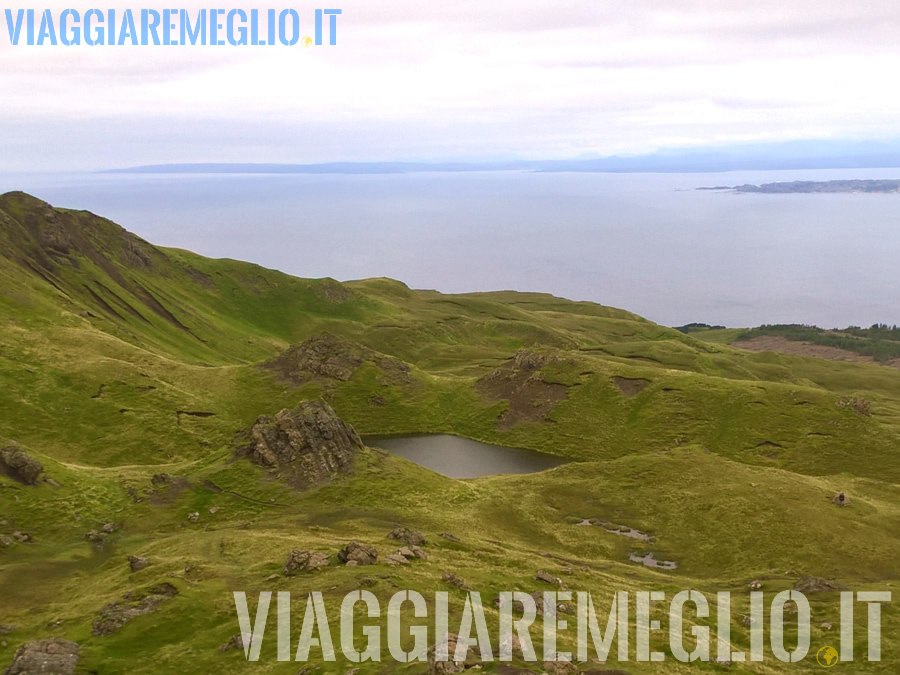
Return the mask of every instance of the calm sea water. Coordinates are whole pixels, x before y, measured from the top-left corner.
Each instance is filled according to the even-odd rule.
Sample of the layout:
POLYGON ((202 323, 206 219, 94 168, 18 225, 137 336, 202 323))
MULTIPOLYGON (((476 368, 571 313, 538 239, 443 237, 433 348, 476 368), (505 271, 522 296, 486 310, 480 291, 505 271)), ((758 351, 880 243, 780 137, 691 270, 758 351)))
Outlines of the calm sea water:
POLYGON ((671 326, 694 321, 740 326, 779 322, 807 322, 830 327, 879 322, 900 323, 900 195, 760 195, 695 191, 696 186, 842 178, 900 178, 900 170, 741 172, 718 174, 571 174, 514 172, 461 174, 232 176, 192 175, 0 175, 0 191, 23 189, 58 206, 88 209, 112 219, 156 244, 190 249, 207 256, 240 258, 303 277, 329 276, 342 280, 378 276, 395 277, 417 288, 432 288, 447 292, 508 289, 539 291, 618 306, 671 326))

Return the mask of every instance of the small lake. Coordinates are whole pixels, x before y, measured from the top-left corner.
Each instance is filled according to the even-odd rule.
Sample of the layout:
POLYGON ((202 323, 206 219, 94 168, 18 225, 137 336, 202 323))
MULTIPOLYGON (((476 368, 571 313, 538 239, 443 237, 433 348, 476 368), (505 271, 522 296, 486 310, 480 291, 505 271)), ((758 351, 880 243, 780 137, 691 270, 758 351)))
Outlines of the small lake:
POLYGON ((497 446, 451 435, 385 436, 364 437, 366 445, 383 449, 443 475, 453 478, 472 478, 502 474, 517 474, 538 472, 561 465, 567 461, 562 458, 530 450, 497 446))

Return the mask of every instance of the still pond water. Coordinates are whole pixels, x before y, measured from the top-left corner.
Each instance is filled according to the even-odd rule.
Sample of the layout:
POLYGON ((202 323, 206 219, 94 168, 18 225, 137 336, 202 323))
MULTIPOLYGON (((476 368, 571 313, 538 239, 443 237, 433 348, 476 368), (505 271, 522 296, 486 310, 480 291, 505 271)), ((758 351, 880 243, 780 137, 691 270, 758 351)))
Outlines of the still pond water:
POLYGON ((397 437, 368 437, 364 439, 366 445, 386 450, 431 470, 452 478, 473 478, 501 474, 534 473, 558 466, 566 461, 561 458, 531 450, 497 446, 450 435, 418 435, 397 437))

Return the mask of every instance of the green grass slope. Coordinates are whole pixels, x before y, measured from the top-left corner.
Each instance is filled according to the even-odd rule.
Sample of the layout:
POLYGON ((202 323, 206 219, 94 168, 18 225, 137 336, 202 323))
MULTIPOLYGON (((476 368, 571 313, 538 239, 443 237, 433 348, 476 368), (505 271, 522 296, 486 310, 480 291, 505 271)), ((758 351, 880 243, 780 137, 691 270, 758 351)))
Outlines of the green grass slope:
MULTIPOLYGON (((900 372, 871 364, 742 351, 658 325, 624 311, 540 294, 505 292, 452 295, 413 290, 389 278, 349 282, 300 279, 245 263, 159 248, 92 214, 57 209, 19 192, 0 196, 0 439, 19 442, 56 483, 27 487, 0 475, 0 537, 26 530, 34 541, 0 546, 0 622, 17 626, 0 645, 0 667, 28 640, 61 635, 81 644, 82 672, 117 673, 297 672, 301 665, 276 661, 272 627, 259 664, 247 664, 241 651, 218 651, 238 629, 230 590, 291 590, 300 616, 309 590, 321 590, 332 607, 365 576, 383 605, 398 588, 452 592, 452 623, 458 623, 464 594, 441 579, 453 571, 489 600, 500 590, 545 590, 532 576, 540 568, 608 601, 611 590, 734 590, 732 636, 737 648, 749 649, 749 631, 739 622, 749 603, 747 582, 760 578, 767 593, 790 588, 804 574, 834 578, 856 590, 886 589, 900 580, 900 372), (375 449, 360 455, 354 475, 310 492, 296 493, 232 454, 234 434, 256 418, 322 396, 362 434, 447 433, 565 456, 572 462, 539 474, 454 481, 375 449), (384 534, 399 524, 428 534, 430 559, 404 567, 349 568, 333 565, 313 575, 270 580, 295 547, 333 554, 351 539, 376 545, 383 556, 393 550, 384 534), (264 365, 291 346, 328 333, 364 356, 346 380, 317 376, 293 380, 264 365), (108 637, 91 636, 91 623, 103 606, 167 580, 180 594, 108 637), (680 566, 668 572, 630 563, 629 554, 651 552, 680 566), (108 522, 119 528, 101 551, 84 540, 85 533, 108 522), (608 532, 602 521, 635 528, 654 537, 652 544, 608 532), (127 555, 147 555, 152 565, 131 575, 127 555), (184 479, 164 489, 152 484, 151 477, 162 472, 184 479), (852 507, 840 510, 829 501, 841 489, 853 497, 852 507), (870 402, 866 414, 848 403, 858 399, 870 402), (437 536, 451 531, 459 543, 437 536)), ((789 671, 817 671, 814 650, 837 641, 837 593, 813 595, 812 655, 789 671)), ((900 616, 888 605, 883 613, 883 662, 840 665, 841 672, 897 672, 900 616)), ((632 662, 619 666, 632 674, 716 671, 714 664, 679 664, 669 656, 664 664, 632 662)), ((361 665, 362 672, 424 672, 424 665, 387 662, 361 665)), ((764 663, 733 664, 731 672, 788 672, 770 653, 764 663)), ((857 654, 864 653, 865 621, 856 625, 857 654)), ((322 672, 345 672, 352 663, 318 664, 322 672)), ((654 635, 654 649, 668 651, 665 632, 654 635)), ((498 612, 489 608, 488 622, 496 628, 498 612)))

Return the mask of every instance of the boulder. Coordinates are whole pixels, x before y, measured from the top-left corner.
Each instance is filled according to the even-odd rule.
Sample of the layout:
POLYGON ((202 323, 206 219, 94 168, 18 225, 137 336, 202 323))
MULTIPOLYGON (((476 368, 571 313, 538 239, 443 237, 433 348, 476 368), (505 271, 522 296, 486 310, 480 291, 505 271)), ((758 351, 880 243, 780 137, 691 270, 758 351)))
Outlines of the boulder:
POLYGON ((481 665, 480 653, 476 647, 468 647, 465 659, 459 662, 454 661, 458 638, 455 634, 449 633, 446 640, 431 646, 428 650, 428 674, 433 675, 447 675, 461 672, 481 665), (438 648, 446 654, 446 660, 438 660, 438 648))
POLYGON ((24 532, 16 531, 11 534, 14 540, 20 543, 31 543, 33 540, 32 536, 28 533, 24 532))
POLYGON ((427 539, 422 533, 404 528, 398 528, 391 531, 387 536, 387 538, 404 542, 405 543, 410 546, 422 546, 427 545, 427 539))
POLYGON ((553 576, 547 573, 542 570, 538 570, 534 576, 534 579, 552 585, 565 591, 565 585, 562 579, 553 576))
POLYGON ((27 486, 34 486, 38 484, 38 479, 44 468, 40 462, 32 458, 19 446, 15 444, 0 448, 0 473, 27 486))
POLYGON ((576 665, 568 661, 555 661, 542 663, 544 671, 550 675, 565 675, 569 673, 577 673, 578 669, 576 665))
POLYGON ((99 548, 104 546, 107 538, 107 534, 96 530, 92 529, 84 535, 85 540, 91 542, 95 546, 99 548))
POLYGON ((849 496, 845 493, 839 493, 834 495, 832 499, 832 503, 839 506, 848 506, 851 504, 851 500, 849 496), (843 494, 843 500, 840 499, 843 494))
POLYGON ((244 639, 242 634, 239 633, 234 635, 224 644, 219 648, 219 652, 225 652, 230 650, 235 649, 243 650, 244 646, 244 639))
POLYGON ((338 553, 339 559, 346 564, 367 565, 373 564, 377 561, 378 553, 376 548, 372 546, 362 544, 354 541, 350 543, 338 553))
POLYGON ((463 579, 452 573, 442 573, 442 581, 458 588, 464 591, 469 592, 473 589, 465 583, 463 579))
POLYGON ((131 571, 132 572, 136 572, 144 569, 149 566, 149 562, 146 557, 130 555, 128 559, 131 571))
POLYGON ((813 593, 841 590, 846 590, 846 586, 842 584, 818 577, 803 577, 794 584, 793 589, 807 595, 813 593))
POLYGON ((4 675, 74 675, 79 658, 78 654, 79 648, 77 644, 60 638, 52 638, 28 643, 16 651, 11 665, 4 671, 4 675))
POLYGON ((300 572, 306 572, 315 570, 329 565, 329 561, 328 556, 322 553, 306 551, 307 550, 294 550, 289 553, 283 569, 284 576, 292 576, 300 572))
POLYGON ((282 410, 273 417, 261 416, 249 429, 239 433, 237 454, 269 470, 297 489, 306 489, 326 483, 339 475, 351 475, 356 454, 365 447, 356 431, 337 416, 332 408, 324 401, 305 401, 295 408, 282 410))
POLYGON ((398 553, 386 555, 384 561, 389 565, 409 565, 409 560, 405 557, 398 553))
MULTIPOLYGON (((545 612, 545 607, 544 594, 541 590, 530 594, 535 602, 537 616, 544 616, 545 612)), ((575 614, 575 608, 564 602, 558 602, 556 609, 557 613, 571 615, 575 614)))

